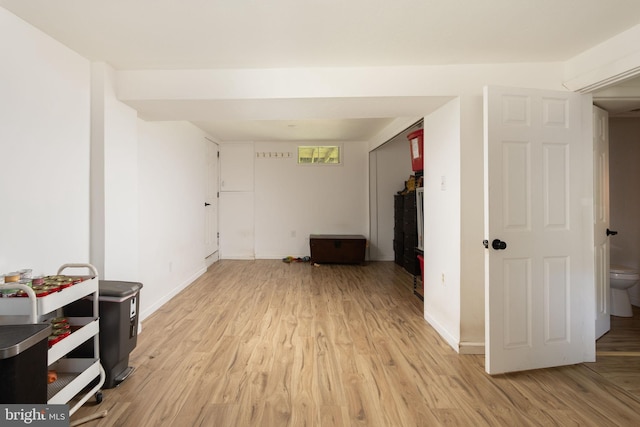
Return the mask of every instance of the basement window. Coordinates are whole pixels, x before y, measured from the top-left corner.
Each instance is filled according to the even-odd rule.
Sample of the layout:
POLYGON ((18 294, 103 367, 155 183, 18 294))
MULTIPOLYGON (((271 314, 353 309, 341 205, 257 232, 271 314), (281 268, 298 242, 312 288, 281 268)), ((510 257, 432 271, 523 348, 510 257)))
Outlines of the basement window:
POLYGON ((341 164, 341 153, 340 146, 298 146, 298 164, 341 164))

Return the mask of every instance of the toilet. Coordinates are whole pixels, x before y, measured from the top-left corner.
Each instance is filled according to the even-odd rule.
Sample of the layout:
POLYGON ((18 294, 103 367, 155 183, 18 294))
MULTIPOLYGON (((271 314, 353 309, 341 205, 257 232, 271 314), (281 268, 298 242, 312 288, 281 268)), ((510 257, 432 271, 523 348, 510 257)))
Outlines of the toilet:
POLYGON ((633 314, 628 292, 628 289, 635 285, 640 279, 640 275, 637 270, 628 267, 617 265, 611 265, 610 270, 610 314, 614 316, 623 317, 632 317, 633 314))

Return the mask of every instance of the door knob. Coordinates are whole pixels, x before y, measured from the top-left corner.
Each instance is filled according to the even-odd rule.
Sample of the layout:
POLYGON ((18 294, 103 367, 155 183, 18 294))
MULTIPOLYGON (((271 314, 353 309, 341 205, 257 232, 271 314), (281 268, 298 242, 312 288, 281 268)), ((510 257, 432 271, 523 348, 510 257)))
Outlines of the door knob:
POLYGON ((613 235, 617 235, 619 233, 616 231, 614 231, 607 228, 606 233, 607 236, 613 235))
POLYGON ((205 202, 204 204, 205 208, 206 206, 210 206, 210 203, 205 202))
POLYGON ((506 242, 504 242, 498 239, 494 239, 492 242, 492 248, 496 250, 502 250, 506 249, 507 245, 506 242))

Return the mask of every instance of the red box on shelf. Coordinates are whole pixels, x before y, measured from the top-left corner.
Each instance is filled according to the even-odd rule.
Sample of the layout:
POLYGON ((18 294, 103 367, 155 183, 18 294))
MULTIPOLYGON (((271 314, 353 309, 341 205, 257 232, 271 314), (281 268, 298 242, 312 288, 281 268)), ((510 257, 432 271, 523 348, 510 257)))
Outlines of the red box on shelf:
POLYGON ((415 131, 408 134, 407 137, 410 143, 411 153, 412 170, 415 172, 423 170, 423 128, 415 131))

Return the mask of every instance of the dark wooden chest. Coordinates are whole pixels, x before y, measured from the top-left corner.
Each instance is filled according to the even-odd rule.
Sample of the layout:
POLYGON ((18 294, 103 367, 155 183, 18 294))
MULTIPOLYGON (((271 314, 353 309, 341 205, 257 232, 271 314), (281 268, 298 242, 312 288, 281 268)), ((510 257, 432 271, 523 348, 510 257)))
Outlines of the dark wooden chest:
POLYGON ((364 236, 360 235, 310 235, 310 257, 312 263, 328 263, 357 264, 364 263, 366 246, 366 240, 364 236))

